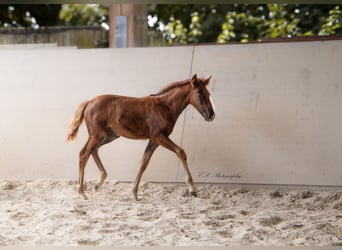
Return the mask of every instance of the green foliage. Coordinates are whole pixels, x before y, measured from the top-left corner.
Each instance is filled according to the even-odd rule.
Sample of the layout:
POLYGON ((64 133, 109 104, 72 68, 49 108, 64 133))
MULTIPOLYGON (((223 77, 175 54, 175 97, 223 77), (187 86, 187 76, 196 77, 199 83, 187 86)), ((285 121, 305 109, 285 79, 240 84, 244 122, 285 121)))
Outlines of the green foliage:
POLYGON ((166 37, 168 42, 170 45, 176 40, 178 44, 197 43, 199 42, 198 36, 199 38, 202 34, 200 20, 199 16, 197 12, 195 12, 191 14, 191 22, 188 27, 184 27, 183 23, 179 20, 177 20, 173 17, 170 18, 170 22, 166 25, 165 29, 167 33, 166 37))
MULTIPOLYGON (((342 5, 334 4, 181 4, 174 4, 170 5, 164 4, 150 4, 148 14, 153 17, 157 17, 157 21, 150 29, 161 32, 170 45, 175 44, 200 43, 224 43, 233 41, 240 42, 258 41, 265 38, 287 37, 321 35, 342 34, 342 16, 341 11, 342 5)), ((0 9, 0 27, 32 27, 37 28, 45 26, 62 25, 100 25, 108 22, 108 7, 100 4, 1 4, 0 9)))
POLYGON ((284 5, 274 4, 269 4, 268 6, 269 14, 269 18, 265 21, 265 25, 266 29, 264 35, 262 36, 272 38, 283 37, 287 37, 298 36, 302 35, 301 30, 298 26, 300 20, 295 17, 295 13, 288 11, 284 5))
POLYGON ((38 28, 43 26, 66 25, 100 25, 104 22, 108 22, 108 7, 98 4, 11 4, 4 5, 0 5, 0 27, 29 27, 38 28))
POLYGON ((61 4, 36 4, 32 5, 28 4, 0 4, 0 27, 29 27, 38 28, 38 27, 55 25, 59 24, 58 15, 61 8, 61 4))
POLYGON ((89 25, 87 26, 95 25, 99 25, 103 22, 108 22, 108 9, 101 5, 97 4, 63 4, 61 10, 59 14, 59 20, 63 21, 64 25, 89 25))
POLYGON ((328 35, 333 34, 342 33, 342 25, 341 27, 342 17, 341 12, 339 6, 337 6, 329 12, 329 16, 324 22, 318 34, 321 35, 328 35))
POLYGON ((225 20, 225 15, 227 11, 233 8, 233 5, 200 4, 193 5, 189 4, 178 5, 174 4, 170 5, 162 4, 151 4, 149 7, 149 15, 157 17, 158 20, 153 27, 149 28, 161 32, 169 42, 169 44, 194 42, 198 43, 209 42, 216 42, 217 36, 220 33, 222 24, 225 20), (168 29, 169 24, 173 25, 176 23, 186 29, 183 34, 176 35, 172 29, 168 29), (192 27, 197 31, 191 32, 192 27), (184 34, 188 38, 184 39, 184 34), (219 5, 219 9, 215 7, 219 5))
POLYGON ((190 30, 188 34, 190 44, 191 43, 198 43, 199 41, 199 39, 198 39, 202 34, 201 26, 200 21, 200 20, 198 12, 195 12, 191 14, 191 22, 189 26, 190 30))
POLYGON ((217 39, 217 43, 225 43, 229 41, 234 41, 247 42, 250 40, 257 40, 259 37, 261 28, 265 22, 264 18, 260 17, 256 17, 251 15, 246 15, 246 13, 228 12, 226 16, 226 22, 222 24, 222 30, 217 39))
POLYGON ((217 40, 218 40, 219 43, 225 43, 236 38, 236 35, 234 31, 234 24, 235 20, 236 12, 231 12, 226 15, 227 22, 226 20, 226 22, 222 24, 222 31, 219 35, 217 40))
POLYGON ((170 46, 175 40, 176 38, 178 44, 186 44, 187 42, 187 30, 189 30, 185 27, 184 26, 180 20, 176 20, 173 16, 172 18, 171 16, 170 21, 166 26, 165 28, 166 34, 166 38, 170 46))
POLYGON ((215 4, 209 5, 150 5, 149 15, 158 16, 158 21, 153 29, 160 30, 167 39, 169 44, 185 43, 214 42, 224 43, 232 41, 240 42, 257 41, 268 38, 339 34, 342 33, 341 23, 342 21, 341 9, 342 5, 324 4, 325 5, 313 4, 262 4, 258 5, 248 4, 221 5, 215 4))

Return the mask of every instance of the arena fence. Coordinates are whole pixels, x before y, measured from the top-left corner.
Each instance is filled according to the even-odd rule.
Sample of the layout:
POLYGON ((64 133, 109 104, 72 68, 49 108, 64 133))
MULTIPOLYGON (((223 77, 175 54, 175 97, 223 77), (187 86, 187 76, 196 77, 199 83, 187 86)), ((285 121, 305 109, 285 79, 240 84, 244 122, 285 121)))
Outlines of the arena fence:
MULTIPOLYGON (((342 180, 341 163, 342 134, 341 129, 342 85, 340 74, 342 58, 342 41, 318 41, 232 45, 185 46, 160 48, 98 49, 68 49, 49 47, 41 49, 0 49, 0 112, 1 116, 0 131, 0 175, 2 179, 20 179, 29 180, 41 178, 78 179, 78 154, 87 138, 86 127, 82 126, 76 141, 69 144, 65 142, 66 132, 74 112, 81 102, 100 94, 109 93, 133 96, 142 96, 154 93, 170 82, 186 79, 195 73, 202 77, 213 76, 209 86, 216 109, 216 119, 208 124, 193 107, 188 107, 179 119, 171 138, 187 152, 189 164, 195 182, 257 184, 341 186, 342 180)), ((122 181, 134 181, 147 141, 135 141, 122 138, 101 148, 100 155, 111 179, 122 181)), ((182 167, 174 154, 160 147, 154 154, 142 181, 183 182, 184 178, 182 167)), ((99 172, 91 158, 86 169, 86 179, 96 179, 99 172)))

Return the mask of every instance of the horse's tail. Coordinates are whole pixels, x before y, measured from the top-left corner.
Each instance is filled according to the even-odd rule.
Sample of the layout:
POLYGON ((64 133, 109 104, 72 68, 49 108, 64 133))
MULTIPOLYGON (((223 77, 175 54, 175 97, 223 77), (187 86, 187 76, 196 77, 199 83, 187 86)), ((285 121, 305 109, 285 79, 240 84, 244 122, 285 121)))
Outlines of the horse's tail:
POLYGON ((87 106, 89 102, 90 101, 86 101, 86 102, 81 103, 77 109, 72 119, 72 121, 69 127, 67 135, 67 141, 72 141, 76 138, 79 128, 83 121, 84 117, 84 111, 87 106))

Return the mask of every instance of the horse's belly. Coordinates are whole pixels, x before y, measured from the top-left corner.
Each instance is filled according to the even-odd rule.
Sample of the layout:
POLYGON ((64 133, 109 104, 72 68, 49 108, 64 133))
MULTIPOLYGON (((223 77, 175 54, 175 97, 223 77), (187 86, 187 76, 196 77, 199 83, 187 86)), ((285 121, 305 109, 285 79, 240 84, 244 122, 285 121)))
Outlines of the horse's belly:
POLYGON ((127 127, 123 127, 119 126, 114 129, 115 133, 123 137, 125 137, 131 139, 148 139, 149 137, 149 136, 145 131, 134 129, 127 127))
POLYGON ((149 129, 145 121, 146 120, 140 119, 137 115, 136 117, 132 117, 128 120, 126 116, 125 119, 119 119, 113 124, 112 128, 118 135, 131 139, 148 139, 149 137, 149 129))
POLYGON ((149 139, 149 128, 146 115, 147 106, 146 103, 138 102, 137 99, 131 98, 124 98, 114 104, 113 112, 110 119, 112 128, 115 132, 121 136, 132 139, 149 139))

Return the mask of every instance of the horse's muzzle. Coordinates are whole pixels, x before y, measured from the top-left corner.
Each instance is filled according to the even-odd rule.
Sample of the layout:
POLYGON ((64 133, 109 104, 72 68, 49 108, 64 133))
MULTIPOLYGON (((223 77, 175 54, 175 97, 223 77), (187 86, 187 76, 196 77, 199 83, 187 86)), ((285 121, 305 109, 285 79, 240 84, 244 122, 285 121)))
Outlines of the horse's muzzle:
POLYGON ((210 122, 214 120, 215 118, 215 114, 213 110, 205 109, 207 110, 205 110, 203 115, 206 121, 210 122))

